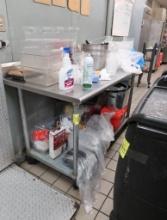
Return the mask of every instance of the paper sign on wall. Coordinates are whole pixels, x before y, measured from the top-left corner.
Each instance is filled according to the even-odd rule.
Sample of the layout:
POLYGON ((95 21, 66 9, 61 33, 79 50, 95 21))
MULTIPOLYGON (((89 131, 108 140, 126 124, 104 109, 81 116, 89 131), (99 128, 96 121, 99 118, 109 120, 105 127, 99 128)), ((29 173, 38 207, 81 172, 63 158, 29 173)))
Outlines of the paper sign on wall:
POLYGON ((4 16, 0 16, 0 32, 5 32, 6 31, 5 28, 5 20, 4 16))
POLYGON ((127 36, 129 35, 129 31, 131 22, 132 10, 133 10, 134 0, 115 0, 114 15, 113 24, 113 28, 112 35, 117 36, 127 36))
POLYGON ((51 0, 33 0, 37 3, 38 3, 50 5, 51 4, 51 0))
POLYGON ((56 6, 65 7, 67 6, 67 4, 66 0, 52 0, 52 4, 56 6))
POLYGON ((81 14, 85 16, 88 16, 90 13, 90 0, 81 0, 81 14))
MULTIPOLYGON (((68 6, 69 9, 74 12, 81 13, 81 15, 86 16, 90 15, 90 0, 32 0, 36 3, 39 3, 49 5, 53 4, 52 5, 66 8, 68 6)), ((130 0, 132 1, 134 0, 130 0)))
POLYGON ((81 7, 80 2, 80 0, 68 0, 68 7, 71 11, 78 12, 79 14, 80 10, 80 5, 81 7))

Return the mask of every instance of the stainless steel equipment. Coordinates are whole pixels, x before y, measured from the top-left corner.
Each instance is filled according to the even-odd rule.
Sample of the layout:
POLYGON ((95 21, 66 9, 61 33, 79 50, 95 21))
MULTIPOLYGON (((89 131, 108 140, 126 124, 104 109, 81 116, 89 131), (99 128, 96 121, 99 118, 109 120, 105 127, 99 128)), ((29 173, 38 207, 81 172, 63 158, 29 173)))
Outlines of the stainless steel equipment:
POLYGON ((89 43, 85 44, 83 44, 83 51, 86 52, 90 53, 94 59, 95 70, 100 70, 104 68, 105 67, 107 55, 108 45, 107 43, 101 44, 91 43, 87 44, 89 43))
MULTIPOLYGON (((23 83, 10 80, 4 78, 4 82, 6 86, 6 91, 8 95, 8 102, 12 108, 14 112, 18 105, 20 105, 21 113, 21 118, 18 118, 18 122, 14 126, 22 121, 22 125, 24 133, 26 150, 27 155, 38 160, 52 168, 69 177, 76 181, 77 177, 78 163, 78 154, 79 132, 79 124, 74 123, 73 147, 74 151, 74 156, 73 167, 69 167, 64 164, 63 158, 63 154, 59 157, 54 160, 50 158, 48 154, 45 154, 38 152, 31 147, 30 136, 31 129, 34 124, 34 120, 41 119, 39 117, 48 116, 48 111, 55 114, 55 111, 58 112, 60 111, 59 107, 61 103, 65 102, 72 103, 74 110, 74 117, 80 117, 79 106, 83 103, 100 94, 106 90, 109 86, 116 84, 125 79, 131 80, 131 90, 128 103, 128 112, 127 117, 117 132, 121 130, 127 121, 130 111, 132 97, 133 91, 134 75, 130 73, 119 72, 113 76, 110 81, 102 81, 99 83, 93 85, 92 89, 88 91, 84 91, 80 85, 76 85, 73 91, 66 93, 63 92, 58 89, 58 84, 48 87, 44 87, 39 85, 31 84, 27 82, 23 83), (18 103, 13 103, 11 98, 14 94, 19 98, 18 103)), ((18 148, 17 143, 13 144, 18 148)))

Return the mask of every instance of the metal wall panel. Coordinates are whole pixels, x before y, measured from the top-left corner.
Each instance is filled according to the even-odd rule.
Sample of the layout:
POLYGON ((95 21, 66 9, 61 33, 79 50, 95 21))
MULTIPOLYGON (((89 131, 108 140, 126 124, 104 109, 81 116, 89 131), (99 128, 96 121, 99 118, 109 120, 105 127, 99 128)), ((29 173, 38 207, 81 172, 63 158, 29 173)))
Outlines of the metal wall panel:
POLYGON ((5 95, 3 82, 1 68, 0 71, 0 170, 2 170, 8 166, 13 162, 14 158, 14 154, 13 150, 11 134, 9 126, 9 122, 7 110, 5 95))
POLYGON ((23 31, 23 27, 28 26, 51 26, 55 27, 58 26, 62 26, 67 27, 72 25, 80 27, 79 37, 79 41, 87 39, 91 39, 98 38, 104 36, 105 32, 106 24, 107 0, 91 0, 91 11, 90 16, 82 16, 76 13, 73 13, 69 10, 64 8, 34 3, 33 0, 0 0, 1 1, 6 1, 7 7, 8 16, 9 24, 9 32, 10 30, 12 48, 14 56, 14 61, 19 60, 20 58, 21 46, 21 42, 24 38, 23 31))
POLYGON ((134 46, 137 50, 138 48, 140 39, 140 35, 142 26, 143 17, 144 11, 146 0, 136 0, 135 3, 132 15, 130 31, 129 33, 129 37, 132 37, 134 40, 134 46))
MULTIPOLYGON (((3 32, 0 32, 0 40, 5 40, 3 41, 9 40, 7 41, 11 40, 9 38, 8 23, 7 14, 6 8, 6 4, 5 0, 0 0, 0 15, 4 16, 5 20, 5 24, 6 28, 7 31, 3 32)), ((10 46, 2 50, 0 50, 0 63, 9 62, 13 61, 12 60, 12 55, 11 48, 10 46)))

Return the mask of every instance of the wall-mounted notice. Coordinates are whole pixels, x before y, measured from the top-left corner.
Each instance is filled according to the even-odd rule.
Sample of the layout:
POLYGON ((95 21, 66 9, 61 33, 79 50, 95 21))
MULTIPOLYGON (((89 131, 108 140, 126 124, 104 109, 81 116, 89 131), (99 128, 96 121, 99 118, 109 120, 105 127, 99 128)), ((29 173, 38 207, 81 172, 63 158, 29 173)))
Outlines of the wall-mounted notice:
POLYGON ((80 6, 80 0, 68 0, 68 7, 70 10, 75 12, 80 13, 80 8, 81 4, 80 6))
POLYGON ((52 5, 63 7, 66 7, 67 5, 67 1, 65 0, 52 0, 52 5))
POLYGON ((0 32, 5 32, 6 31, 5 24, 5 17, 0 15, 0 32))
POLYGON ((91 15, 90 14, 90 0, 81 0, 81 14, 85 16, 91 15))
POLYGON ((115 0, 114 13, 113 24, 112 35, 115 36, 127 36, 129 35, 129 31, 131 22, 132 10, 133 10, 134 0, 115 0))
POLYGON ((51 0, 34 0, 34 2, 43 4, 50 5, 51 4, 51 0))

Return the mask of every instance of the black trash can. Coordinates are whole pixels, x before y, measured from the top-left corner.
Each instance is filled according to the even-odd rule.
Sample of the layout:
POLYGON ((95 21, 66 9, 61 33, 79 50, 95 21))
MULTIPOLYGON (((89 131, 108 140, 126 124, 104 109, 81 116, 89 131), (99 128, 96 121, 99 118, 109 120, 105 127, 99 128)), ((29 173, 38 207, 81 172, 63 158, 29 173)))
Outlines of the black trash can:
POLYGON ((120 83, 114 86, 108 88, 107 93, 108 91, 108 106, 113 106, 119 109, 120 109, 126 106, 127 104, 128 106, 128 101, 130 89, 130 86, 128 84, 121 82, 123 83, 120 83))
POLYGON ((130 118, 128 129, 126 135, 126 145, 128 145, 127 154, 125 150, 124 158, 120 157, 118 163, 115 180, 114 193, 114 207, 109 220, 167 220, 167 88, 155 85, 140 104, 131 119, 130 118))

